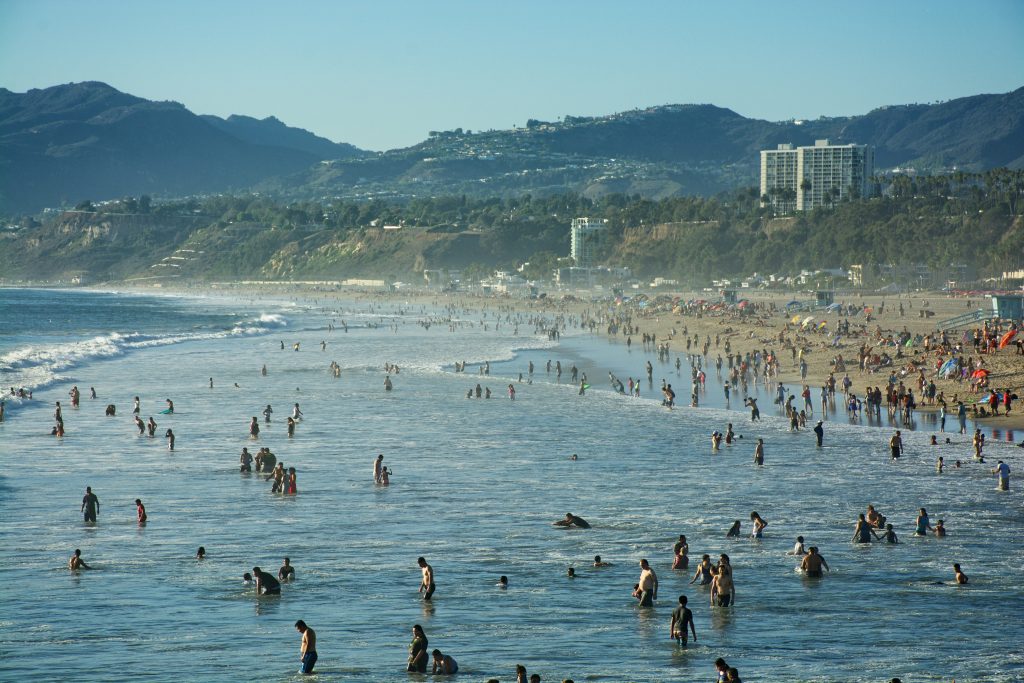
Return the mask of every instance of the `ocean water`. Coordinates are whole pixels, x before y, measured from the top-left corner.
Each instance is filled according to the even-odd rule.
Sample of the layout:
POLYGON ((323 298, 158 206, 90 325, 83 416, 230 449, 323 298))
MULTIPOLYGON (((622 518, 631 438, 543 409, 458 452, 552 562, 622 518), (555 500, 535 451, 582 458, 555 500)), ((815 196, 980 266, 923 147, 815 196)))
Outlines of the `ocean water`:
MULTIPOLYGON (((713 370, 701 409, 663 409, 657 389, 663 377, 688 395, 688 357, 680 374, 648 353, 570 328, 556 345, 523 320, 517 329, 494 304, 456 309, 460 325, 418 325, 442 309, 407 303, 166 296, 37 290, 0 290, 0 386, 33 388, 33 401, 10 400, 0 431, 0 598, 0 680, 292 680, 298 677, 299 637, 292 625, 301 618, 319 633, 317 680, 425 680, 404 671, 412 624, 422 624, 431 644, 458 659, 461 679, 513 681, 517 662, 548 680, 713 681, 713 660, 722 656, 749 681, 1015 681, 1024 679, 1022 499, 1018 489, 998 493, 988 465, 974 464, 967 438, 951 434, 952 445, 927 446, 929 422, 907 435, 907 454, 895 465, 887 460, 888 429, 850 424, 844 415, 830 414, 822 450, 808 431, 792 435, 761 388, 762 424, 751 425, 737 400, 726 409, 713 370), (707 589, 687 584, 691 574, 671 570, 672 544, 681 532, 690 542, 691 571, 702 554, 730 554, 738 596, 735 608, 709 608, 707 589), (266 446, 298 474, 298 496, 275 496, 261 477, 238 473, 238 453, 266 446), (900 545, 852 545, 853 523, 870 503, 896 524, 900 545), (257 599, 240 578, 256 564, 273 573, 288 555, 298 575, 278 596, 257 599), (804 579, 787 553, 798 534, 819 548, 833 570, 822 580, 804 579), (689 596, 699 641, 682 650, 668 636, 669 616, 680 593, 689 596), (630 594, 645 556, 661 578, 655 608, 638 608, 630 594), (609 392, 607 374, 639 377, 648 358, 656 364, 653 386, 644 381, 640 400, 609 392), (912 537, 919 506, 950 529, 946 539, 912 537), (130 415, 133 395, 158 423, 158 438, 138 437, 130 415), (438 588, 431 604, 418 600, 420 554, 434 566, 438 588), (78 507, 88 484, 102 501, 98 524, 84 525, 78 507), (708 435, 730 422, 743 438, 714 455, 708 435), (379 452, 394 472, 388 488, 373 485, 370 467, 379 452), (569 510, 591 521, 589 531, 550 526, 569 510), (752 509, 769 521, 763 541, 747 539, 752 509), (583 397, 566 381, 574 363, 593 386, 583 397), (70 573, 65 563, 76 547, 96 570, 70 573), (284 419, 297 401, 305 417, 289 440, 284 419), (57 400, 64 406, 65 437, 49 436, 57 400), (141 529, 135 522, 134 498, 145 501, 150 522, 141 529), (384 392, 384 363, 398 363, 393 392, 384 392), (971 577, 968 587, 951 586, 953 561, 971 577), (765 467, 751 464, 757 437, 766 441, 765 467), (477 382, 493 390, 492 400, 465 398, 477 382), (548 358, 564 366, 563 383, 544 370, 548 358), (724 538, 733 519, 743 520, 744 538, 724 538), (71 409, 67 391, 76 384, 83 394, 81 407, 71 409), (248 439, 248 422, 261 415, 261 439, 248 439), (160 437, 168 427, 177 435, 175 452, 160 437), (261 411, 269 402, 275 411, 271 425, 263 425, 261 411), (517 382, 533 360, 533 384, 517 382), (947 473, 933 472, 937 455, 945 456, 947 473), (615 566, 594 570, 595 553, 615 566), (167 397, 174 401, 174 415, 160 415, 167 397), (502 573, 511 579, 507 591, 494 586, 502 573), (487 360, 492 372, 481 377, 475 364, 487 360), (453 373, 454 361, 468 361, 466 373, 453 373), (327 370, 332 360, 343 368, 338 379, 327 370), (117 404, 117 417, 104 417, 107 403, 117 404), (208 559, 193 559, 202 544, 208 559)), ((1019 473, 1023 450, 998 441, 989 447, 988 460, 1005 459, 1019 473)))

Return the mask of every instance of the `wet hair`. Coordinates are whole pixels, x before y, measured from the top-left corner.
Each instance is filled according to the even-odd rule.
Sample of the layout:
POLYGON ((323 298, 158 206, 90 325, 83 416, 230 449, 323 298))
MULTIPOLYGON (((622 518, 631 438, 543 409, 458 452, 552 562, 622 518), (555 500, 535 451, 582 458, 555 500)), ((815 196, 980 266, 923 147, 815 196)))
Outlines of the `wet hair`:
POLYGON ((425 565, 426 561, 425 558, 421 556, 417 558, 417 563, 424 563, 425 565))
POLYGON ((601 561, 601 556, 599 555, 595 555, 594 558, 594 562, 596 563, 601 561))
POLYGON ((684 595, 680 595, 678 599, 679 604, 685 606, 687 603, 687 597, 684 595))
POLYGON ((294 623, 296 628, 306 629, 307 627, 306 623, 302 620, 298 620, 294 623))
POLYGON ((801 543, 805 542, 804 541, 804 537, 802 536, 798 536, 796 540, 801 543))
POLYGON ((442 652, 438 649, 435 648, 432 652, 432 656, 438 658, 442 657, 443 656, 442 652))
POLYGON ((503 575, 499 577, 499 582, 502 583, 506 583, 509 581, 508 580, 507 576, 503 575))

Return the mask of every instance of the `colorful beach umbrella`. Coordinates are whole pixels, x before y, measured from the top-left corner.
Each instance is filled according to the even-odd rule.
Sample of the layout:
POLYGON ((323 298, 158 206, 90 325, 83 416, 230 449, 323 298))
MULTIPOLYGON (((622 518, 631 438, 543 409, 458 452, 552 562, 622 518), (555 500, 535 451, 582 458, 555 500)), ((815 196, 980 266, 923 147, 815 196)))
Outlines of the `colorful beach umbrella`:
POLYGON ((1011 340, 1016 336, 1017 332, 1016 329, 1005 334, 1000 341, 999 345, 999 349, 1001 349, 1008 345, 1011 340))

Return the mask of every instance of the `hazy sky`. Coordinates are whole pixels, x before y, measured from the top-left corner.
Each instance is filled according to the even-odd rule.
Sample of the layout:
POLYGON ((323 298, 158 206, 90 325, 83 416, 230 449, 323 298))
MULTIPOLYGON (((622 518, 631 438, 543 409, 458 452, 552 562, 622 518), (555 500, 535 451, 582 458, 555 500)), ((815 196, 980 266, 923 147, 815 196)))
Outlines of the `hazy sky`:
POLYGON ((862 113, 881 105, 942 100, 981 93, 1006 92, 1024 86, 1024 0, 862 0, 858 2, 765 0, 565 1, 308 1, 278 2, 211 0, 0 0, 0 86, 19 92, 68 82, 98 80, 147 99, 178 101, 199 114, 272 116, 330 138, 373 150, 404 146, 423 140, 429 130, 509 128, 532 118, 552 120, 565 115, 595 115, 667 103, 714 103, 747 116, 773 120, 862 113))

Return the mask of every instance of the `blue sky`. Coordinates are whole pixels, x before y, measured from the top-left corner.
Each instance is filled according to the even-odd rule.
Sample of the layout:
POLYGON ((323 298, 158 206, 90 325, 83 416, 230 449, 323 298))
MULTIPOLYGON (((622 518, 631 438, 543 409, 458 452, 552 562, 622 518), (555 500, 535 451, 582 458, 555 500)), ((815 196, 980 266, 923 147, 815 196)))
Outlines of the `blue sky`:
POLYGON ((73 81, 98 80, 147 99, 179 101, 198 114, 267 116, 369 149, 385 149, 417 143, 431 130, 508 128, 534 118, 553 120, 565 115, 596 115, 666 103, 714 103, 747 116, 772 120, 864 113, 880 105, 943 100, 981 93, 1008 92, 1024 85, 1024 0, 759 1, 749 0, 591 2, 350 1, 240 2, 228 0, 0 0, 0 86, 19 92, 73 81))

